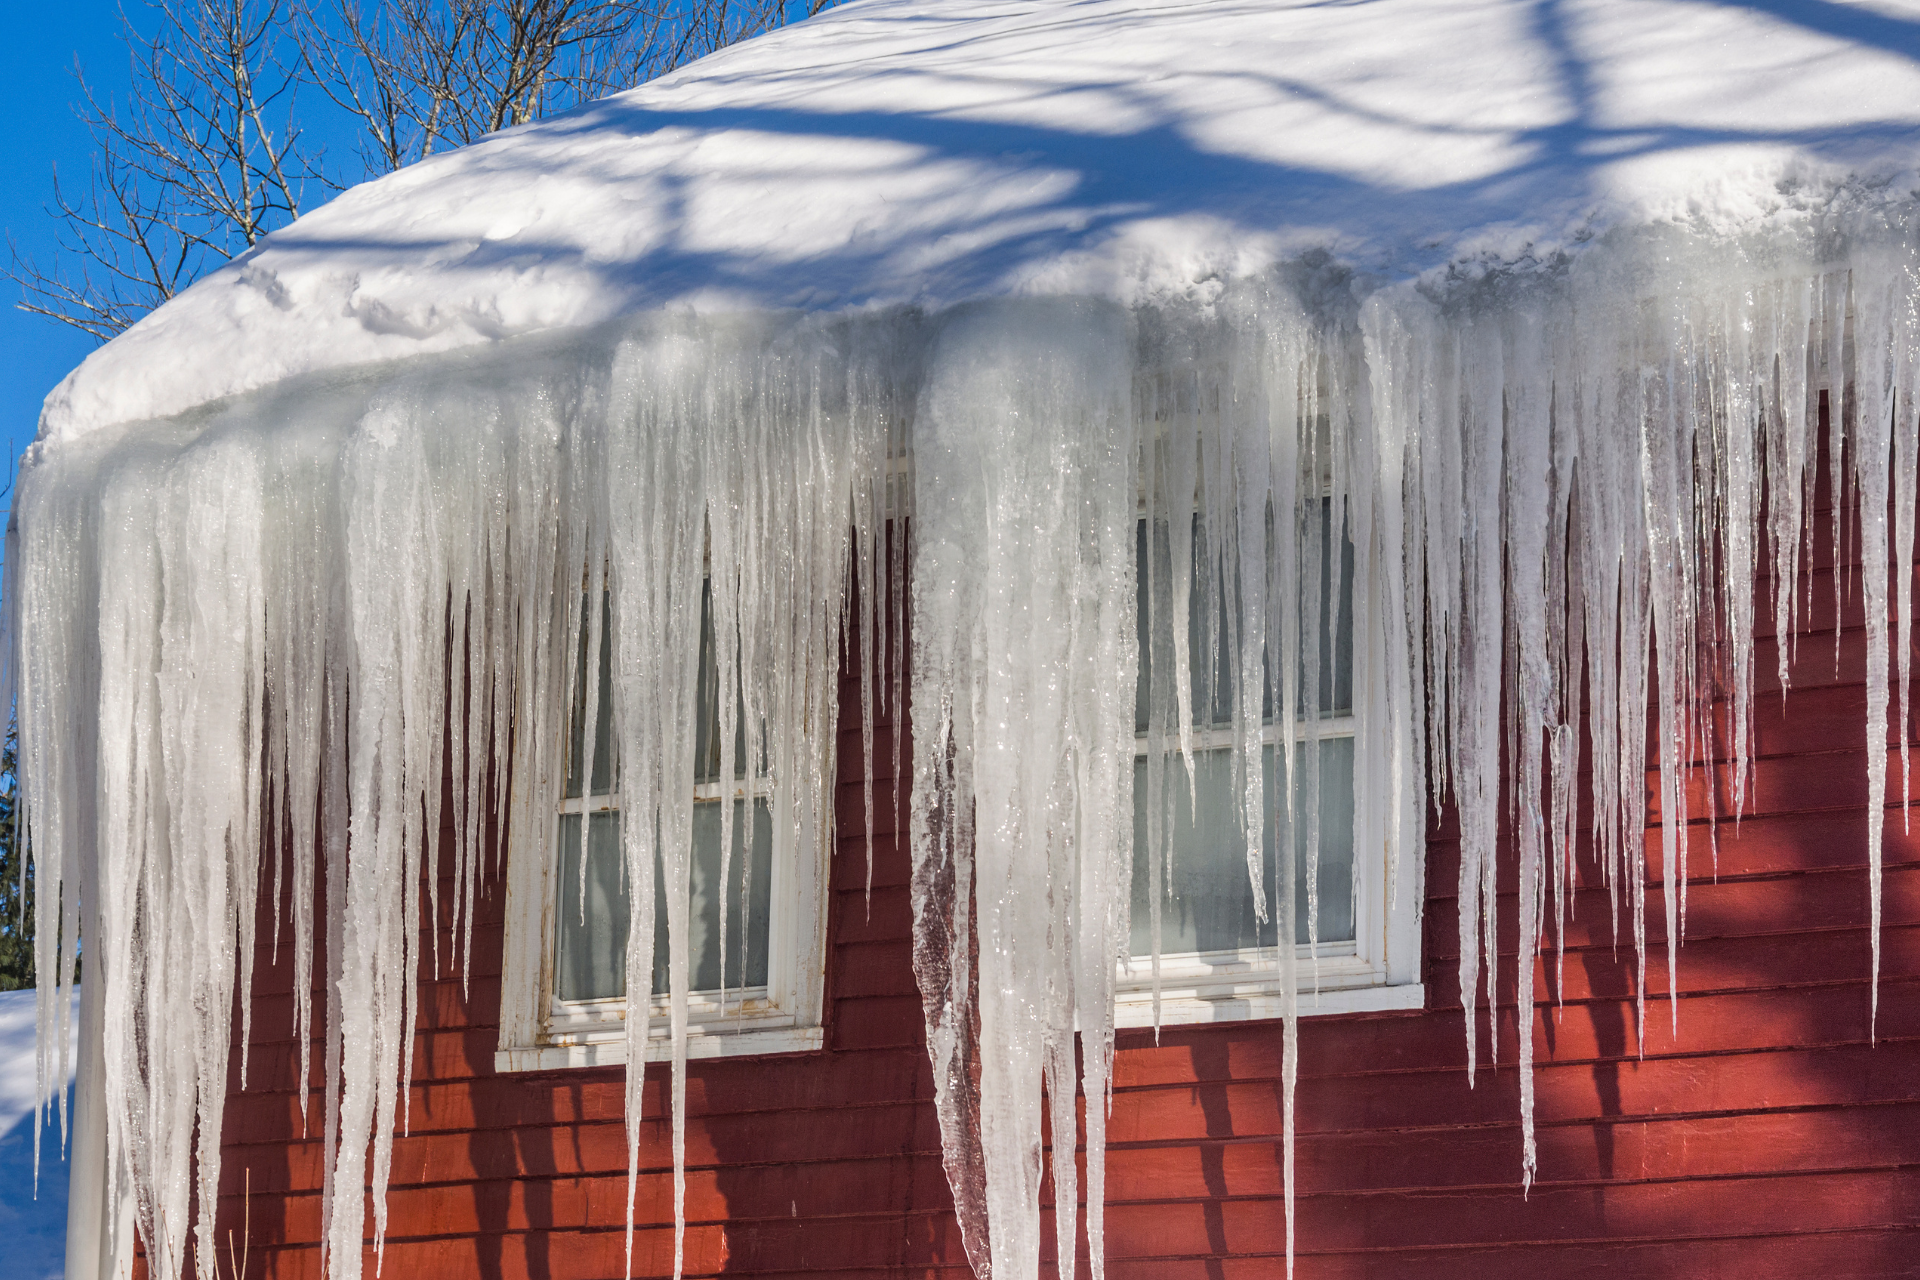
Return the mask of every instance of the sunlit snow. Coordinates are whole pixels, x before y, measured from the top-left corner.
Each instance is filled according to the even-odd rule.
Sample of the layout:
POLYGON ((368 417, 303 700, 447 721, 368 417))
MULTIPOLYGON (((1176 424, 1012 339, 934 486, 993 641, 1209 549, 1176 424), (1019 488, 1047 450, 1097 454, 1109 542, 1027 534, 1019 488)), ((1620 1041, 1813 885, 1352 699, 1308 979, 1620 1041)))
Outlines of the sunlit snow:
POLYGON ((1464 257, 1541 258, 1616 226, 1679 219, 1708 231, 1802 225, 1862 180, 1912 182, 1920 84, 1912 9, 1818 6, 1819 13, 1697 0, 1304 3, 1168 0, 862 0, 578 112, 504 133, 349 192, 282 232, 91 358, 49 401, 46 429, 55 437, 164 414, 301 373, 463 347, 670 306, 709 310, 943 305, 985 295, 1088 292, 1131 302, 1189 295, 1218 277, 1255 274, 1308 248, 1331 248, 1360 270, 1393 280, 1464 257))

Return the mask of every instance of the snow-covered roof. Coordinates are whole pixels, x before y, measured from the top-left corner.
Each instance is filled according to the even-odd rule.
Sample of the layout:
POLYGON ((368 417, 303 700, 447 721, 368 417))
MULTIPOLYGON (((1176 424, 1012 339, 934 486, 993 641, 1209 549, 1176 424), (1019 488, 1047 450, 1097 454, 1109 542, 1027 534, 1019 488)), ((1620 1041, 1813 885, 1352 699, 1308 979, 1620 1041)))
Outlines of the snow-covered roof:
POLYGON ((861 0, 563 117, 508 131, 353 190, 285 229, 95 354, 48 398, 42 437, 55 440, 120 422, 165 415, 304 373, 435 352, 661 308, 845 308, 940 304, 1004 293, 1089 293, 1131 300, 1194 290, 1322 249, 1374 280, 1404 279, 1452 262, 1536 259, 1624 223, 1684 220, 1718 231, 1813 217, 1911 188, 1920 130, 1920 8, 1903 0, 1803 4, 1778 0, 1357 0, 861 0))

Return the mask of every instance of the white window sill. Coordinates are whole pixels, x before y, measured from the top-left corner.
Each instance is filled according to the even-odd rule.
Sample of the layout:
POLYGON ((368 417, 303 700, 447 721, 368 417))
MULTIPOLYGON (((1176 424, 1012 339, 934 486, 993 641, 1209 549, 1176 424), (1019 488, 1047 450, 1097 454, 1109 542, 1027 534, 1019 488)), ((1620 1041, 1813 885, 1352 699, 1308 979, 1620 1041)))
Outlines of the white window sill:
MULTIPOLYGON (((814 1051, 823 1047, 823 1028, 785 1026, 762 1029, 733 1031, 689 1027, 687 1054, 688 1060, 814 1051)), ((624 1037, 575 1038, 572 1042, 497 1049, 493 1065, 497 1072, 541 1071, 626 1065, 627 1059, 624 1037)), ((646 1061, 663 1063, 671 1059, 671 1042, 658 1027, 647 1042, 646 1061)))
MULTIPOLYGON (((1163 960, 1159 1022, 1161 1026, 1273 1019, 1284 1017, 1285 1009, 1279 983, 1274 979, 1271 954, 1231 953, 1168 957, 1163 960)), ((1387 985, 1385 970, 1352 954, 1353 943, 1324 944, 1317 971, 1308 956, 1300 957, 1298 1011, 1301 1017, 1423 1009, 1424 985, 1417 983, 1387 985)), ((1154 1026, 1152 985, 1144 963, 1138 961, 1121 977, 1115 997, 1115 1026, 1129 1028, 1154 1026)))
MULTIPOLYGON (((1228 1022, 1278 1019, 1284 1016, 1284 1003, 1277 990, 1239 994, 1200 994, 1192 990, 1163 987, 1160 1022, 1161 1027, 1228 1022)), ((1393 986, 1374 986, 1341 990, 1301 991, 1298 1011, 1301 1017, 1417 1010, 1424 1008, 1425 992, 1422 983, 1393 986)), ((1130 993, 1116 998, 1116 1028, 1153 1027, 1152 993, 1130 993)))
MULTIPOLYGON (((687 1052, 689 1060, 818 1050, 823 1043, 820 1026, 796 1026, 797 1018, 768 1002, 765 987, 739 988, 724 1008, 707 991, 690 995, 687 1052)), ((626 1004, 622 998, 574 1002, 552 1001, 545 1031, 537 1044, 501 1047, 495 1054, 495 1071, 541 1071, 626 1064, 626 1004)), ((646 1061, 663 1062, 671 1060, 671 1041, 665 999, 655 999, 651 1012, 646 1061)))

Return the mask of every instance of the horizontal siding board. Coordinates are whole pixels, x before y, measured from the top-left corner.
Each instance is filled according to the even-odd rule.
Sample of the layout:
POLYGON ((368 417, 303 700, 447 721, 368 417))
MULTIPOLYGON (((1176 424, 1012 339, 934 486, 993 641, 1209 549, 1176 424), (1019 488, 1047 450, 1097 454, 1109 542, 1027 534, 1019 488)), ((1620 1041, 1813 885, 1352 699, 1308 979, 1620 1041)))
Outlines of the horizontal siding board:
POLYGON ((836 949, 837 964, 831 994, 837 998, 880 996, 906 997, 918 1002, 918 993, 911 966, 911 945, 908 940, 890 940, 867 943, 848 943, 836 949))
MULTIPOLYGON (((1538 1123, 1613 1123, 1622 1119, 1740 1113, 1786 1108, 1860 1106, 1911 1101, 1920 1064, 1920 1043, 1875 1046, 1864 1055, 1796 1050, 1730 1056, 1708 1071, 1694 1056, 1610 1063, 1547 1064, 1539 1069, 1536 1086, 1538 1123)), ((1296 1095, 1296 1127, 1299 1134, 1427 1131, 1490 1125, 1518 1130, 1517 1068, 1479 1071, 1472 1089, 1462 1069, 1302 1080, 1296 1095)), ((1108 1134, 1115 1145, 1280 1136, 1281 1089, 1278 1080, 1235 1080, 1134 1092, 1116 1103, 1108 1134)))
POLYGON ((911 913, 909 891, 904 882, 895 884, 875 884, 870 897, 860 885, 835 890, 834 899, 836 951, 849 946, 872 942, 909 941, 911 937, 911 913))
MULTIPOLYGON (((1920 1244, 1920 1232, 1904 1224, 1857 1231, 1809 1230, 1716 1238, 1637 1240, 1614 1235, 1598 1240, 1542 1245, 1516 1245, 1492 1249, 1469 1247, 1352 1251, 1344 1254, 1310 1253, 1298 1257, 1295 1274, 1302 1280, 1485 1280, 1490 1276, 1551 1277, 1555 1280, 1619 1280, 1622 1276, 1684 1280, 1707 1276, 1734 1276, 1744 1280, 1804 1280, 1811 1276, 1866 1280, 1911 1274, 1908 1262, 1920 1244)), ((1153 1258, 1110 1261, 1107 1275, 1116 1280, 1268 1280, 1284 1265, 1281 1254, 1252 1254, 1225 1258, 1153 1258)))
MULTIPOLYGON (((509 1174, 420 1184, 396 1182, 387 1199, 390 1238, 523 1232, 544 1229, 585 1229, 623 1221, 627 1186, 623 1160, 616 1167, 593 1174, 532 1175, 528 1170, 509 1170, 509 1174)), ((747 1221, 870 1217, 895 1201, 904 1188, 944 1178, 936 1152, 858 1160, 758 1166, 735 1175, 712 1165, 688 1168, 686 1179, 686 1221, 694 1225, 722 1225, 747 1221)), ((671 1171, 646 1170, 635 1185, 635 1225, 644 1228, 673 1227, 671 1171)), ((317 1242, 321 1236, 320 1198, 311 1193, 281 1198, 284 1241, 317 1242)))
MULTIPOLYGON (((1920 1102, 1902 1099, 1868 1107, 1856 1102, 1819 1109, 1678 1117, 1617 1117, 1606 1123, 1546 1121, 1539 1130, 1539 1186, 1870 1169, 1920 1168, 1920 1102)), ((1518 1124, 1475 1127, 1302 1134, 1296 1148, 1298 1178, 1314 1194, 1347 1191, 1409 1191, 1439 1187, 1472 1187, 1511 1192, 1521 1175, 1518 1124)), ((1164 1199, 1204 1199, 1229 1189, 1237 1195, 1278 1197, 1283 1192, 1279 1135, 1117 1146, 1108 1160, 1108 1197, 1111 1204, 1164 1199)))
MULTIPOLYGON (((1537 1187, 1524 1199, 1517 1189, 1430 1188, 1412 1192, 1306 1194, 1298 1200, 1298 1232, 1321 1249, 1408 1249, 1496 1243, 1531 1243, 1767 1232, 1793 1220, 1832 1230, 1876 1228, 1913 1222, 1920 1213, 1920 1182, 1903 1171, 1870 1170, 1846 1173, 1788 1174, 1756 1178, 1699 1178, 1669 1182, 1611 1183, 1574 1187, 1537 1187)), ((1275 1198, 1226 1196, 1208 1200, 1164 1201, 1110 1215, 1108 1230, 1114 1248, 1123 1255, 1204 1256, 1209 1253, 1281 1253, 1285 1247, 1285 1219, 1275 1198)))
MULTIPOLYGON (((1710 1063, 1693 1054, 1576 1061, 1542 1059, 1535 1075, 1544 1124, 1560 1118, 1603 1120, 1610 1117, 1740 1112, 1772 1108, 1862 1105, 1911 1099, 1920 1075, 1920 1041, 1883 1041, 1822 1049, 1775 1048, 1745 1053, 1714 1054, 1710 1063)), ((1300 1120, 1321 1130, 1388 1129, 1399 1131, 1491 1123, 1517 1127, 1517 1067, 1480 1065, 1471 1094, 1500 1093, 1504 1100, 1487 1121, 1456 1105, 1468 1095, 1463 1052, 1453 1064, 1394 1071, 1360 1070, 1300 1077, 1300 1120), (1412 1122, 1375 1126, 1348 1102, 1405 1092, 1429 1092, 1423 1105, 1399 1108, 1412 1122), (1358 1114, 1358 1124, 1333 1124, 1333 1117, 1358 1114)), ((1204 1068, 1193 1070, 1194 1079, 1179 1080, 1180 1063, 1162 1063, 1153 1087, 1116 1094, 1116 1114, 1132 1094, 1189 1095, 1195 1104, 1209 1100, 1208 1090, 1227 1087, 1277 1086, 1279 1051, 1277 1034, 1232 1056, 1208 1054, 1204 1068)), ((1167 1135, 1151 1134, 1140 1141, 1163 1140, 1167 1135)))
MULTIPOLYGON (((727 1114, 767 1114, 873 1105, 878 1100, 931 1097, 931 1077, 925 1054, 916 1048, 837 1053, 831 1070, 823 1070, 815 1055, 801 1054, 699 1061, 688 1065, 687 1112, 690 1118, 727 1114)), ((568 1072, 552 1072, 416 1083, 410 1091, 410 1128, 414 1134, 621 1120, 625 1083, 619 1067, 568 1072)), ((297 1095, 251 1091, 232 1096, 228 1105, 228 1132, 298 1133, 297 1095)), ((641 1096, 645 1114, 663 1114, 667 1105, 667 1073, 656 1069, 650 1073, 641 1096)))
MULTIPOLYGON (((1758 945, 1768 938, 1817 937, 1834 932, 1857 936, 1864 948, 1870 937, 1864 915, 1869 890, 1863 872, 1806 872, 1783 878, 1731 878, 1690 884, 1678 977, 1685 984, 1712 986, 1711 980, 1686 974, 1697 950, 1703 955, 1698 967, 1710 970, 1715 955, 1731 958, 1740 945, 1758 945)), ((1566 923, 1567 969, 1586 964, 1588 956, 1607 957, 1600 967, 1633 967, 1631 923, 1623 916, 1618 940, 1605 890, 1584 890, 1571 896, 1572 913, 1566 923)), ((1920 924, 1920 861, 1887 867, 1883 879, 1883 947, 1895 945, 1901 931, 1920 924)), ((1435 967, 1452 964, 1458 957, 1458 911, 1434 909, 1427 923, 1426 954, 1435 967)), ((1649 983, 1665 990, 1665 906, 1653 889, 1647 909, 1649 983), (1655 964, 1661 976, 1654 982, 1655 964)), ((1505 896, 1499 921, 1509 946, 1516 933, 1517 898, 1505 896)), ((1787 981, 1805 981, 1786 968, 1766 972, 1787 981)), ((1862 963, 1851 975, 1865 981, 1869 969, 1862 963)), ((1454 908, 1457 899, 1434 899, 1454 908)))

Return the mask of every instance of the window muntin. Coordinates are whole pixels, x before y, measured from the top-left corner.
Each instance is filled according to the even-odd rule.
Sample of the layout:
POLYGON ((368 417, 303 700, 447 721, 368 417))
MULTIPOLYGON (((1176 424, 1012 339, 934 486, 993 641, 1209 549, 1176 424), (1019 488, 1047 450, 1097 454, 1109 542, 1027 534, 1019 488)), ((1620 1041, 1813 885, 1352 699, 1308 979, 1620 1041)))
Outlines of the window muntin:
MULTIPOLYGON (((693 806, 689 938, 692 959, 688 1052, 691 1057, 799 1051, 820 1047, 825 945, 826 815, 771 784, 761 751, 748 771, 745 733, 735 728, 733 778, 720 778, 716 655, 708 602, 703 599, 694 776, 688 781, 693 806), (728 871, 724 988, 720 952, 720 854, 722 810, 732 806, 732 845, 728 871)), ((587 682, 576 679, 563 772, 521 817, 508 867, 508 915, 498 1070, 538 1070, 625 1062, 625 952, 630 900, 619 831, 622 815, 611 708, 612 662, 607 623, 601 624, 590 777, 583 782, 589 691, 587 682)), ((656 862, 656 923, 648 1058, 666 1057, 668 919, 661 863, 656 862)), ((576 656, 577 672, 591 662, 584 626, 576 656)))
MULTIPOLYGON (((1261 742, 1265 911, 1256 912, 1231 751, 1236 678, 1234 622, 1227 595, 1209 569, 1204 533, 1196 520, 1193 573, 1186 621, 1192 713, 1196 727, 1191 780, 1183 760, 1168 760, 1161 820, 1166 861, 1161 926, 1161 957, 1269 948, 1276 944, 1279 852, 1292 847, 1295 857, 1294 937, 1309 939, 1310 893, 1319 900, 1313 935, 1321 944, 1353 941, 1353 549, 1347 537, 1333 538, 1332 502, 1325 501, 1317 537, 1304 554, 1317 555, 1320 604, 1316 653, 1302 643, 1295 689, 1317 688, 1314 708, 1300 707, 1291 734, 1296 739, 1292 803, 1281 803, 1286 772, 1284 735, 1270 662, 1262 655, 1261 742), (1288 830, 1316 789, 1319 821, 1288 830), (1316 875, 1308 877, 1307 845, 1318 838, 1316 875)), ((1172 703, 1167 688, 1154 689, 1155 665, 1172 661, 1171 622, 1161 620, 1159 636, 1151 635, 1144 585, 1138 619, 1140 668, 1136 696, 1135 824, 1131 953, 1149 958, 1153 949, 1149 896, 1148 841, 1152 804, 1148 788, 1151 699, 1172 703)), ((1153 552, 1163 572, 1170 556, 1163 533, 1153 552)), ((1149 532, 1142 521, 1135 554, 1145 560, 1149 532)))
MULTIPOLYGON (((558 903, 554 995, 559 1004, 625 998, 625 960, 630 904, 625 865, 619 845, 619 814, 616 810, 595 816, 563 811, 558 830, 558 903), (582 898, 581 823, 588 822, 584 910, 582 898)), ((768 901, 772 859, 771 810, 764 798, 753 800, 751 864, 746 860, 748 833, 747 803, 735 800, 728 908, 728 953, 724 976, 729 1004, 763 997, 768 975, 768 901)), ((696 996, 718 999, 723 983, 718 901, 721 873, 719 800, 696 800, 694 809, 689 941, 692 958, 691 985, 696 996)), ((663 999, 669 984, 665 889, 658 870, 655 885, 657 922, 652 985, 656 1000, 663 999)))
MULTIPOLYGON (((692 992, 700 1004, 762 1002, 767 984, 769 901, 773 853, 770 794, 764 768, 755 768, 749 780, 743 734, 736 731, 734 785, 722 786, 718 737, 717 665, 709 593, 703 591, 693 793, 689 934, 692 992), (722 866, 722 805, 732 804, 731 857, 722 866), (726 955, 722 964, 721 881, 727 880, 726 955)), ((558 1012, 584 1002, 624 1000, 630 901, 627 870, 620 845, 621 803, 617 792, 611 720, 611 609, 602 607, 591 784, 582 788, 588 687, 577 678, 569 746, 568 778, 557 829, 559 899, 555 933, 553 998, 558 1012)), ((664 866, 655 860, 654 1002, 663 1004, 669 983, 664 866)), ((583 625, 576 669, 583 671, 591 660, 583 625)))
POLYGON ((1170 552, 1163 526, 1148 566, 1148 529, 1143 521, 1137 543, 1143 604, 1139 624, 1141 674, 1136 697, 1135 813, 1131 956, 1117 987, 1120 1025, 1142 1025, 1153 1020, 1148 825, 1156 810, 1147 786, 1151 751, 1167 750, 1159 817, 1164 835, 1159 1019, 1169 1023, 1276 1016, 1280 1010, 1276 947, 1277 851, 1286 845, 1289 806, 1281 803, 1288 737, 1295 749, 1294 820, 1303 815, 1309 774, 1318 773, 1318 857, 1311 887, 1305 863, 1306 830, 1297 833, 1293 922, 1298 954, 1312 962, 1301 981, 1320 988, 1318 1009, 1416 1007, 1423 991, 1407 974, 1405 911, 1385 900, 1390 847, 1357 849, 1357 832, 1381 826, 1359 815, 1355 790, 1364 738, 1354 694, 1370 677, 1359 657, 1367 624, 1355 575, 1358 559, 1345 531, 1334 535, 1332 501, 1325 501, 1318 538, 1302 539, 1305 554, 1318 552, 1321 606, 1315 671, 1308 671, 1309 646, 1301 644, 1296 689, 1317 689, 1311 708, 1297 708, 1294 724, 1279 724, 1270 662, 1266 662, 1261 714, 1264 876, 1269 921, 1257 922, 1233 775, 1234 624, 1224 589, 1204 571, 1209 553, 1196 523, 1193 581, 1186 618, 1194 749, 1191 785, 1177 746, 1170 682, 1153 685, 1153 664, 1173 662, 1172 621, 1155 618, 1160 634, 1151 635, 1145 606, 1150 576, 1170 573, 1170 552), (1160 698, 1164 737, 1157 741, 1147 732, 1150 698, 1160 698), (1309 945, 1308 892, 1319 900, 1314 945, 1309 945))

